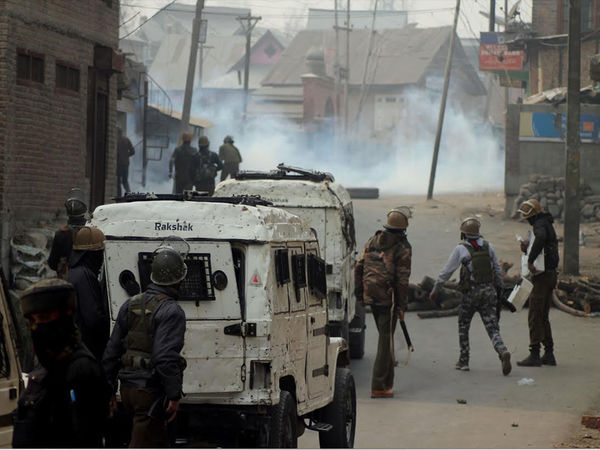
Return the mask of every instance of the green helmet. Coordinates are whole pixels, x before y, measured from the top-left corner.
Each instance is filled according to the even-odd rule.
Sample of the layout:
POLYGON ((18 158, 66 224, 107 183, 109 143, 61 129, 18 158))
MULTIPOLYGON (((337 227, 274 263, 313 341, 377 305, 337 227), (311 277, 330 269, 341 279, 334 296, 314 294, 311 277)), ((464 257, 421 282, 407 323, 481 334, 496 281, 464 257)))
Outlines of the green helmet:
POLYGON ((170 246, 161 246, 155 252, 151 268, 151 280, 154 284, 167 286, 175 284, 183 280, 187 274, 187 267, 181 254, 170 246))
POLYGON ((26 317, 34 313, 46 312, 54 310, 64 311, 69 310, 75 310, 77 306, 77 294, 72 284, 64 280, 56 278, 48 278, 40 281, 28 287, 21 295, 21 308, 24 316, 26 317))
POLYGON ((65 202, 65 206, 68 216, 73 217, 83 217, 87 211, 87 206, 85 202, 85 195, 81 189, 77 188, 72 188, 69 192, 67 196, 67 200, 65 202))
POLYGON ((233 137, 230 135, 226 135, 224 139, 224 143, 229 143, 233 144, 234 142, 233 137))

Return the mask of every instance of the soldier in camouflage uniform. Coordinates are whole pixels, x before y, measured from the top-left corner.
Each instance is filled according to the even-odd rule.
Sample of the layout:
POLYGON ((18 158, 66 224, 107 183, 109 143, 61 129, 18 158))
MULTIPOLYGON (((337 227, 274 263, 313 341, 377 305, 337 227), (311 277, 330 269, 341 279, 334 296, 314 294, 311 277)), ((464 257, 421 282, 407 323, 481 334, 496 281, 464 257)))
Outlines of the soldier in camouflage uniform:
POLYGON ((355 289, 356 297, 363 305, 370 304, 379 334, 377 353, 372 374, 372 398, 380 398, 393 397, 394 366, 393 343, 393 335, 396 327, 397 317, 404 321, 404 312, 407 306, 408 287, 411 268, 411 260, 412 250, 406 236, 409 214, 408 208, 395 208, 388 213, 385 229, 378 231, 366 244, 355 267, 355 289))
POLYGON ((455 247, 439 276, 430 295, 431 300, 435 302, 439 291, 443 284, 449 279, 456 269, 461 267, 460 278, 460 287, 464 294, 463 300, 459 312, 459 333, 460 357, 456 365, 457 370, 468 371, 470 350, 469 345, 469 329, 474 313, 479 312, 483 323, 502 364, 502 373, 507 376, 511 370, 510 355, 500 335, 496 312, 497 299, 495 287, 502 288, 502 273, 494 250, 491 244, 483 239, 479 233, 480 223, 476 218, 467 218, 462 223, 460 229, 462 242, 455 247))

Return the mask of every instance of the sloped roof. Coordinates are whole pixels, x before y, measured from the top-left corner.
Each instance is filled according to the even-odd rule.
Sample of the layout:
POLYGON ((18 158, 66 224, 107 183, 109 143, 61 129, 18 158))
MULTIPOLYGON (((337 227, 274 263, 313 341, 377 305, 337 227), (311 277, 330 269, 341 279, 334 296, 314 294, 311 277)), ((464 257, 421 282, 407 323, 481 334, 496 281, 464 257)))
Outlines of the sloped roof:
MULTIPOLYGON (((256 34, 260 36, 256 41, 252 43, 251 52, 258 46, 262 44, 262 42, 271 38, 282 50, 286 47, 284 45, 275 34, 270 31, 272 30, 267 30, 261 34, 256 34)), ((243 70, 245 66, 245 51, 244 54, 234 65, 229 71, 234 71, 243 70)))
MULTIPOLYGON (((408 26, 403 28, 382 30, 374 35, 373 51, 369 61, 366 80, 371 85, 402 85, 419 83, 431 67, 438 67, 440 62, 445 60, 446 51, 452 32, 452 27, 420 28, 408 26)), ((323 30, 304 30, 299 32, 286 49, 278 62, 264 79, 262 84, 274 86, 289 85, 301 85, 301 76, 306 73, 305 56, 311 47, 324 47, 327 74, 333 77, 333 64, 335 57, 335 35, 333 31, 323 30)), ((361 84, 368 51, 369 30, 353 30, 350 34, 350 83, 354 85, 361 84)), ((453 67, 458 67, 468 74, 469 81, 477 85, 477 91, 486 92, 474 69, 468 62, 459 40, 456 40, 457 51, 453 61, 453 67)), ((345 60, 345 37, 340 38, 340 60, 343 64, 345 60)))
MULTIPOLYGON (((335 24, 335 10, 331 9, 309 8, 306 30, 330 30, 335 24)), ((405 26, 407 22, 408 15, 407 11, 395 10, 383 10, 379 9, 377 13, 375 24, 375 29, 398 28, 405 26)), ((350 26, 355 30, 363 28, 371 28, 373 14, 373 10, 353 10, 350 11, 350 26)), ((343 26, 346 19, 346 11, 338 10, 338 25, 343 26)))

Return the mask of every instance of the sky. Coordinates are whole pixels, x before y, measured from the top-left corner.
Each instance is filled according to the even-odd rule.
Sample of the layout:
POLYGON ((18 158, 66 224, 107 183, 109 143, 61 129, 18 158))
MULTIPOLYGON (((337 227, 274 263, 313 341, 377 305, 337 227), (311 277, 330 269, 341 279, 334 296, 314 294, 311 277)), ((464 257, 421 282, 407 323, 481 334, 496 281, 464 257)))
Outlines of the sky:
MULTIPOLYGON (((304 27, 308 12, 308 8, 334 8, 334 0, 206 0, 205 6, 223 6, 251 8, 253 14, 262 16, 260 26, 266 28, 272 27, 291 34, 304 27)), ((393 4, 395 9, 409 9, 409 22, 415 22, 421 27, 432 27, 452 24, 456 0, 387 0, 393 4)), ((461 38, 468 38, 479 37, 479 31, 487 31, 488 25, 488 19, 480 14, 481 11, 489 12, 489 0, 462 0, 461 5, 461 13, 458 25, 458 33, 461 38)), ((122 23, 139 13, 137 17, 124 25, 124 29, 137 23, 140 16, 152 16, 159 8, 168 4, 170 0, 122 0, 122 23)), ((351 9, 372 9, 375 0, 351 0, 351 9)), ((522 20, 531 21, 531 0, 521 0, 522 20)), ((503 17, 503 12, 504 0, 497 0, 496 15, 503 17)), ((338 8, 344 8, 348 0, 338 0, 338 8)), ((508 7, 509 11, 517 0, 508 0, 508 7)), ((179 0, 180 3, 195 4, 194 0, 179 0)), ((380 9, 386 0, 379 0, 380 9)))

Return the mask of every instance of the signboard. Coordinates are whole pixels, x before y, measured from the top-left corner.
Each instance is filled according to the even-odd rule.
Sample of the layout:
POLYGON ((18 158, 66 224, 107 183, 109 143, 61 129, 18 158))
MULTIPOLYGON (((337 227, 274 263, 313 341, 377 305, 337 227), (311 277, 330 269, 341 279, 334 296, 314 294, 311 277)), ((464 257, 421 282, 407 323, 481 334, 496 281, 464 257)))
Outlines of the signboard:
POLYGON ((525 52, 522 50, 509 50, 507 42, 514 40, 518 36, 513 33, 503 33, 481 32, 480 37, 479 62, 479 70, 484 71, 522 71, 525 59, 525 52))
POLYGON ((511 77, 510 75, 507 77, 505 73, 502 73, 498 75, 498 77, 500 86, 505 87, 517 88, 522 89, 526 88, 526 81, 519 79, 511 77))
MULTIPOLYGON (((533 141, 564 142, 566 135, 566 114, 560 113, 520 112, 520 118, 519 137, 520 141, 533 141)), ((600 126, 600 115, 581 114, 580 129, 580 138, 582 143, 589 143, 598 142, 600 126)))

